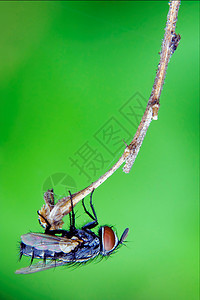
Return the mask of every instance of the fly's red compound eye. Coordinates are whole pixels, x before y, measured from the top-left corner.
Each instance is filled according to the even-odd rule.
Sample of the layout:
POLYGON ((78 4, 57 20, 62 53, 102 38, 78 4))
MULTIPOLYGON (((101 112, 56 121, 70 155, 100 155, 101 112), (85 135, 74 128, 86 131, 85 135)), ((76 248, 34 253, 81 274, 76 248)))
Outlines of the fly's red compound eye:
POLYGON ((102 227, 102 239, 103 249, 103 253, 106 254, 109 252, 113 251, 116 247, 118 243, 118 239, 115 233, 111 228, 107 226, 103 226, 105 227, 102 227))

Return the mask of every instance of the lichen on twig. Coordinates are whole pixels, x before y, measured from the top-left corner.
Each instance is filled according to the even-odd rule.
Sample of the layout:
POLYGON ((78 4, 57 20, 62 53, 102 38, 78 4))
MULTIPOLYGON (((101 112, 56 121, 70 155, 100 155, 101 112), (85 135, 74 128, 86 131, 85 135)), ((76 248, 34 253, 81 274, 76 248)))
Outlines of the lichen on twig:
MULTIPOLYGON (((126 146, 124 152, 117 162, 103 175, 100 178, 84 189, 72 195, 73 201, 73 206, 99 186, 106 180, 125 162, 123 169, 124 173, 129 173, 136 158, 150 124, 152 120, 157 120, 158 116, 158 112, 160 105, 160 97, 169 61, 172 55, 178 46, 180 39, 180 35, 175 33, 177 19, 180 3, 180 1, 170 1, 169 5, 169 9, 161 53, 160 54, 160 60, 156 74, 156 76, 150 97, 145 111, 132 142, 126 146)), ((39 212, 43 216, 46 218, 51 225, 51 229, 57 229, 62 228, 63 223, 62 218, 71 211, 71 202, 69 196, 61 199, 54 205, 54 197, 53 190, 48 190, 44 196, 45 204, 39 212)), ((43 218, 39 215, 39 221, 44 228, 46 224, 43 218)))

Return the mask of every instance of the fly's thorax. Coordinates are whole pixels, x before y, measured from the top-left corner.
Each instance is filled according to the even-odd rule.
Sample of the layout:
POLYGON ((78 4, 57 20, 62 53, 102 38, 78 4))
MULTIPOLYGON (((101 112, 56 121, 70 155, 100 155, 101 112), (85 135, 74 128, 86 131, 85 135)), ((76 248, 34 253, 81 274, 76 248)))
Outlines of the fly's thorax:
POLYGON ((96 238, 98 238, 96 234, 90 230, 88 229, 84 230, 86 229, 82 230, 84 229, 77 229, 74 234, 77 237, 82 240, 83 240, 84 243, 88 243, 89 241, 89 243, 95 239, 96 238))
MULTIPOLYGON (((100 251, 100 240, 98 236, 90 230, 88 229, 76 229, 78 230, 74 231, 74 235, 80 240, 82 240, 82 243, 79 244, 74 251, 71 252, 75 255, 73 255, 73 262, 82 263, 84 263, 91 259, 92 259, 99 255, 100 251)), ((70 255, 66 253, 66 256, 63 256, 62 260, 64 261, 68 260, 69 256, 70 255)))

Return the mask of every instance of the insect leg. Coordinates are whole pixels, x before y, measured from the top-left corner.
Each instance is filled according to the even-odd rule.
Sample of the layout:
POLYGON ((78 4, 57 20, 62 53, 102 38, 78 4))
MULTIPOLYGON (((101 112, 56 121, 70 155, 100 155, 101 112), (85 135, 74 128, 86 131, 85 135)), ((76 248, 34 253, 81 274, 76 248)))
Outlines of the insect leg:
POLYGON ((30 264, 31 266, 34 258, 34 251, 33 249, 31 260, 30 264))
POLYGON ((92 211, 94 215, 93 217, 92 215, 86 208, 84 203, 84 199, 83 198, 82 203, 84 210, 94 221, 88 223, 81 228, 84 229, 91 229, 97 226, 98 224, 98 222, 95 210, 94 209, 92 202, 92 197, 94 190, 93 190, 90 196, 90 204, 92 211))
POLYGON ((69 212, 70 225, 71 228, 72 222, 71 212, 69 212))
POLYGON ((25 246, 22 242, 20 245, 20 255, 19 259, 20 261, 22 257, 24 252, 23 251, 25 248, 25 246))
MULTIPOLYGON (((62 234, 62 236, 67 236, 67 231, 65 230, 60 229, 54 230, 50 230, 51 225, 50 224, 46 218, 39 213, 39 211, 37 211, 38 215, 39 215, 44 219, 47 224, 47 226, 45 230, 45 234, 53 235, 58 234, 62 234)), ((70 220, 70 224, 71 226, 71 222, 70 220)))
MULTIPOLYGON (((37 211, 38 215, 44 219, 47 225, 45 229, 45 233, 48 233, 50 231, 51 225, 47 219, 38 212, 40 211, 37 211)), ((40 221, 39 220, 39 222, 40 222, 40 221)))
POLYGON ((91 191, 90 200, 90 205, 94 215, 96 222, 99 222, 97 220, 97 216, 94 208, 92 202, 92 196, 94 192, 94 188, 92 192, 91 191))
POLYGON ((50 230, 47 232, 45 232, 46 234, 51 235, 61 234, 62 237, 66 237, 69 238, 72 236, 68 233, 70 232, 65 230, 59 229, 55 229, 57 230, 50 230))
POLYGON ((95 219, 94 215, 93 217, 92 215, 86 208, 84 202, 84 197, 82 200, 82 203, 85 213, 89 215, 91 219, 92 218, 94 221, 95 219))
POLYGON ((69 191, 71 203, 71 206, 72 210, 71 211, 72 215, 70 215, 70 231, 74 231, 75 229, 75 215, 73 205, 72 195, 70 191, 69 191))
POLYGON ((46 264, 46 257, 47 259, 46 254, 44 251, 44 253, 43 260, 45 266, 46 264))
POLYGON ((20 249, 20 254, 19 261, 20 261, 23 255, 23 253, 20 249))

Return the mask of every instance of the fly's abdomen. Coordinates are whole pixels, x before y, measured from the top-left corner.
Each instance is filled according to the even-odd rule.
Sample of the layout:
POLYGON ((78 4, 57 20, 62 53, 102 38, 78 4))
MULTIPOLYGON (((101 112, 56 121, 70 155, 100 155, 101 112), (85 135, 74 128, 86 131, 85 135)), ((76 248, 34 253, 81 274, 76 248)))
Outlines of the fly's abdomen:
POLYGON ((64 260, 68 261, 73 260, 74 256, 75 251, 76 253, 76 248, 84 242, 78 238, 78 237, 73 236, 70 240, 64 237, 59 237, 59 236, 35 233, 30 233, 21 236, 20 254, 20 258, 23 255, 32 257, 32 259, 34 258, 45 259, 62 259, 63 257, 67 258, 64 260))
POLYGON ((61 256, 61 253, 55 253, 54 251, 44 250, 39 250, 29 245, 27 245, 22 242, 21 241, 20 248, 20 258, 23 255, 35 258, 43 259, 45 258, 50 259, 54 259, 58 256, 61 256))

